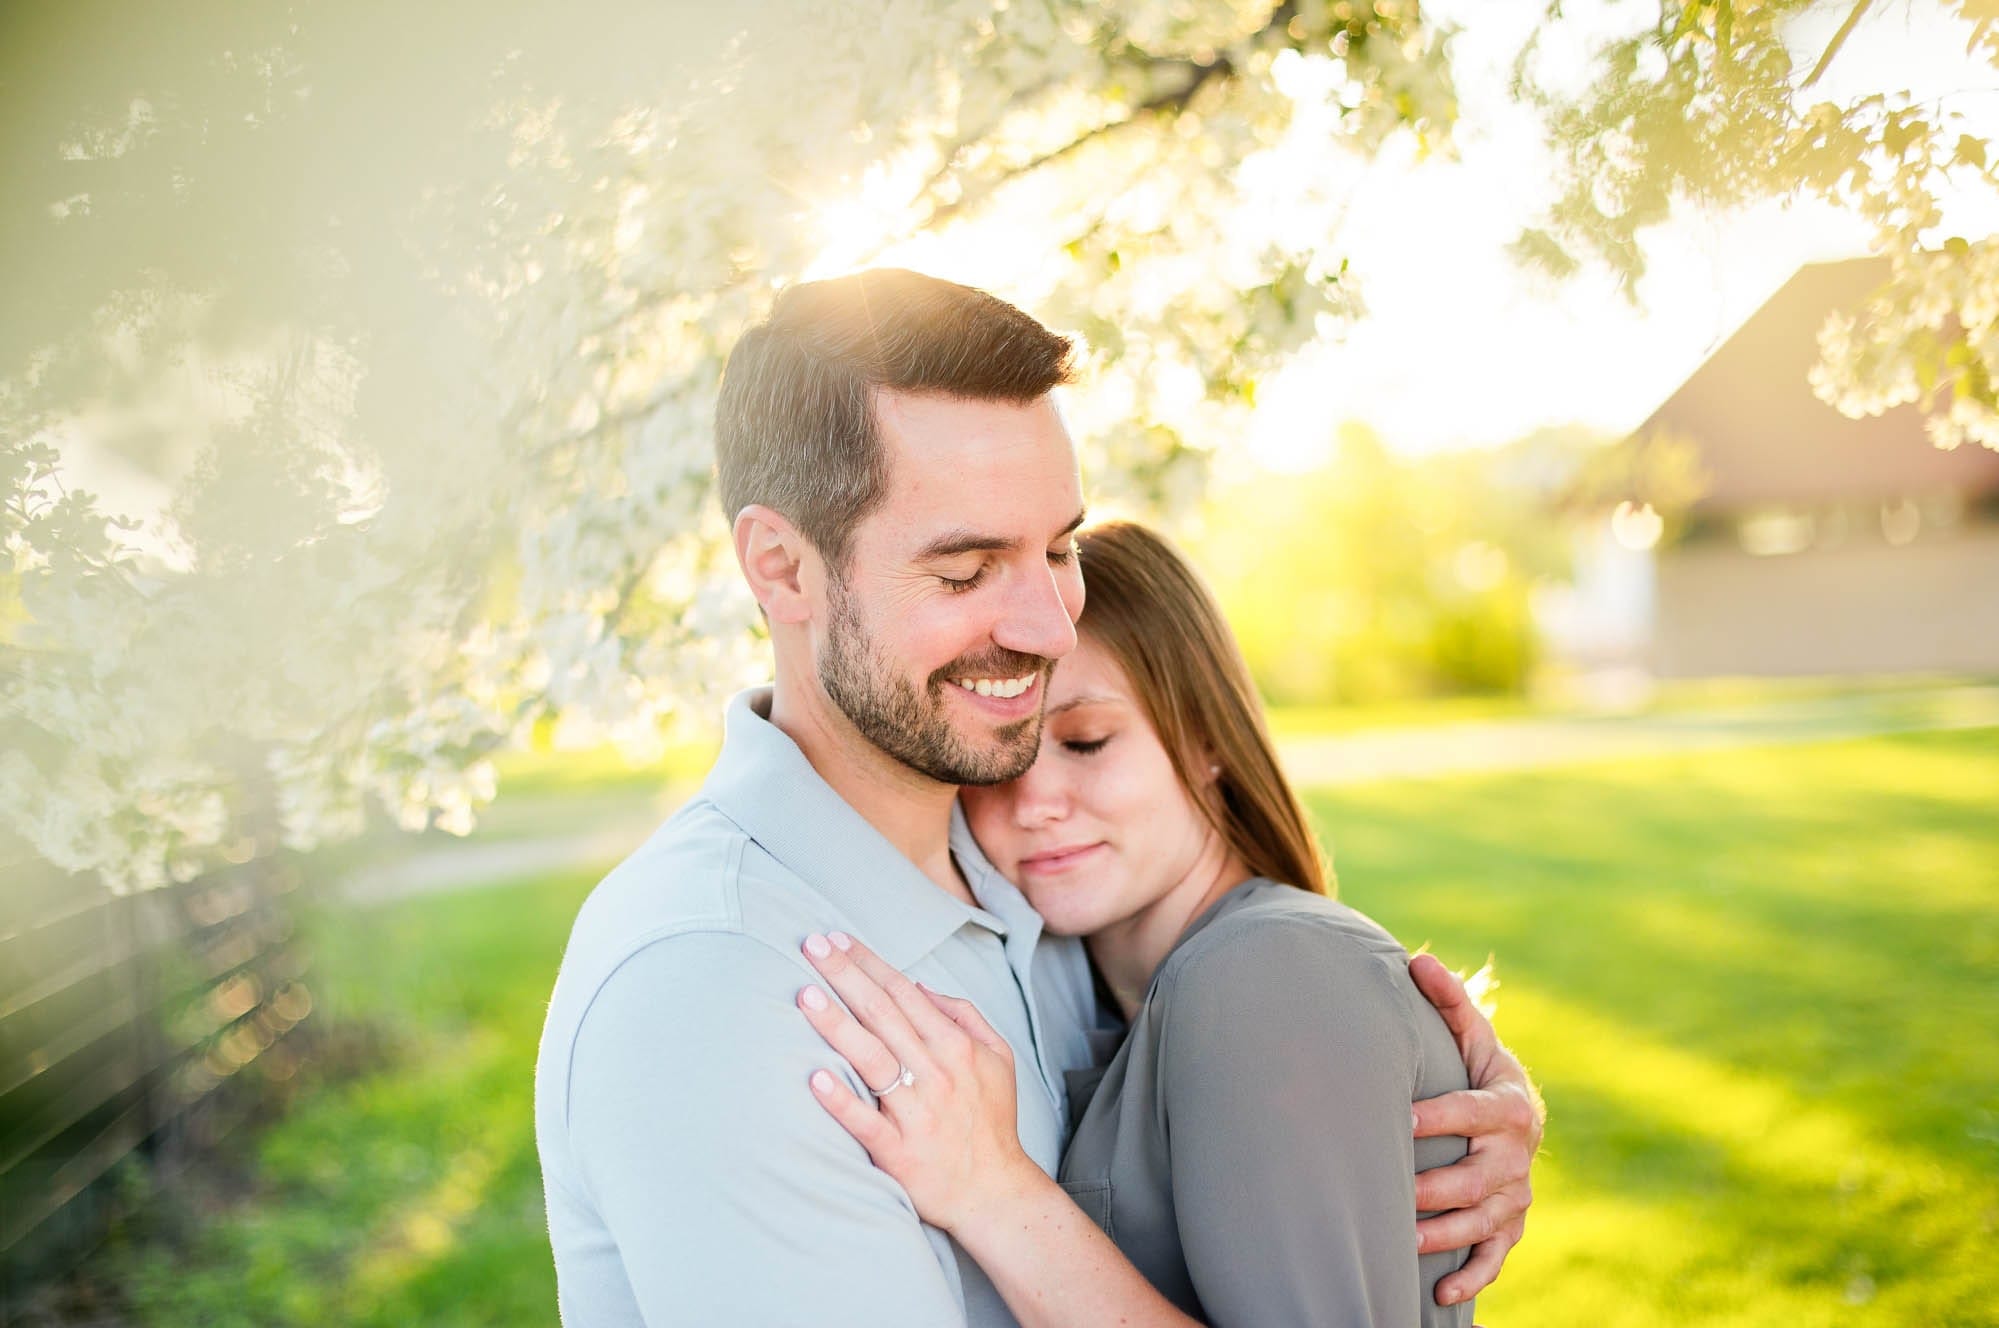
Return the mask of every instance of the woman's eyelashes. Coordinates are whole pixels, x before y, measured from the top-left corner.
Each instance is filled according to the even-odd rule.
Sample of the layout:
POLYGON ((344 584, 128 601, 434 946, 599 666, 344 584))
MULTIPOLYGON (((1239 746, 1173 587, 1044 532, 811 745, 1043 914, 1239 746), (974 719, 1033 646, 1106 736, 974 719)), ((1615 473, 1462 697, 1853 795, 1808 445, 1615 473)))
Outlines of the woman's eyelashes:
POLYGON ((1091 755, 1103 749, 1114 735, 1106 734, 1103 736, 1091 739, 1069 738, 1062 740, 1061 744, 1065 750, 1080 755, 1091 755))

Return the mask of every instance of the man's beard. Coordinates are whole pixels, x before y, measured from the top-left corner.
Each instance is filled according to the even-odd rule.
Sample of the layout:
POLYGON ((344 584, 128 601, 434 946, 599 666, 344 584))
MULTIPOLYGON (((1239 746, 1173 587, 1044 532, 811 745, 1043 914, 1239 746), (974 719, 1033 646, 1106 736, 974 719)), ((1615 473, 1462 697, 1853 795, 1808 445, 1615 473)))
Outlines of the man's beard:
POLYGON ((998 649, 976 657, 963 657, 929 676, 922 693, 876 652, 861 620, 858 605, 838 576, 829 586, 830 610, 827 646, 818 663, 818 677, 827 695, 870 743, 906 766, 938 782, 955 785, 990 785, 1008 782, 1027 772, 1038 752, 1041 722, 1040 712, 994 730, 991 745, 981 750, 968 744, 950 723, 943 691, 957 677, 1021 677, 1033 672, 1043 686, 1050 662, 1046 658, 998 649))

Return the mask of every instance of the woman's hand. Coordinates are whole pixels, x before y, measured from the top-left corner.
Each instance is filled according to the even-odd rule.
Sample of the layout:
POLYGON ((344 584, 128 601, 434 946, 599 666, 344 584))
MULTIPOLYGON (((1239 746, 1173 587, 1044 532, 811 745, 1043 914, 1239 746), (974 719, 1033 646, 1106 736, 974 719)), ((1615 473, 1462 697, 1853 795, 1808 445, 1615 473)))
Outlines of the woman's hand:
POLYGON ((967 1000, 940 995, 908 979, 851 937, 839 932, 807 938, 802 950, 847 1008, 813 985, 800 991, 797 1003, 809 1022, 875 1093, 874 1102, 864 1102, 833 1074, 821 1069, 810 1077, 814 1095, 881 1168, 902 1185, 925 1222, 953 1231, 984 1210, 1005 1204, 1047 1178, 1020 1148, 1017 1135, 1015 1078, 1011 1048, 967 1000))

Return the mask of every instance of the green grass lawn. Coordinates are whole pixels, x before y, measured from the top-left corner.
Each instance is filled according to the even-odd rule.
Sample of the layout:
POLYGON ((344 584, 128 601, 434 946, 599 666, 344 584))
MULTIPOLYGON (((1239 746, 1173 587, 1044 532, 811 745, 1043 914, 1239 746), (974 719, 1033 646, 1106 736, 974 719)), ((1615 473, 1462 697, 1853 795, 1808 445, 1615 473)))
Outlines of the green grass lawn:
POLYGON ((1346 897, 1403 938, 1467 965, 1498 955, 1500 1028, 1541 1081, 1552 1114, 1527 1241, 1479 1310, 1484 1324, 1988 1324, 1999 1299, 1991 1242, 1999 1228, 1999 733, 1983 730, 1593 767, 1585 771, 1366 786, 1313 799, 1333 843, 1346 897))
MULTIPOLYGON (((1382 784, 1315 797, 1350 902, 1464 967, 1497 953, 1501 1028, 1543 1083, 1552 1116, 1527 1240, 1478 1315, 1484 1325, 1753 1324, 1985 1324, 1999 1299, 1992 1245, 1999 1221, 1999 735, 1986 730, 1613 764, 1560 772, 1382 784)), ((320 929, 315 985, 323 1028, 385 1030, 395 1051, 377 1071, 328 1080, 257 1140, 252 1193, 175 1250, 147 1242, 111 1255, 145 1321, 158 1325, 550 1325, 556 1316, 532 1143, 530 1076, 542 1009, 569 920, 592 880, 587 873, 417 901, 328 920, 320 929)))
POLYGON ((532 1133, 532 1070, 542 1015, 567 929, 596 874, 578 873, 326 917, 315 928, 313 986, 321 1032, 338 1040, 359 1029, 387 1041, 386 1064, 371 1073, 329 1075, 256 1142, 255 1192, 179 1249, 156 1242, 113 1254, 141 1322, 178 1328, 270 1328, 274 1325, 489 1326, 555 1324, 554 1287, 532 1133))

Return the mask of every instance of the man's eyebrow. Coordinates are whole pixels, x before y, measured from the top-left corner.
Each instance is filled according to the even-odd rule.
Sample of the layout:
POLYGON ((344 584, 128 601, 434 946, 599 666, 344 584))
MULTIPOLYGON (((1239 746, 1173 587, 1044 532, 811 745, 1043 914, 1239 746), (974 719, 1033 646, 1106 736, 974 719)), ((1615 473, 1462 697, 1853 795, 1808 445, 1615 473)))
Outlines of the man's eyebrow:
MULTIPOLYGON (((997 535, 966 528, 961 528, 943 534, 929 541, 915 554, 918 561, 942 559, 973 552, 1015 552, 1021 547, 1021 541, 1016 538, 997 535)), ((1067 526, 1057 533, 1056 538, 1063 538, 1073 534, 1085 521, 1086 511, 1080 510, 1067 526)))
POLYGON ((966 529, 958 529, 936 537, 923 546, 916 555, 918 561, 947 558, 970 552, 1012 552, 1021 545, 1018 539, 966 529))

